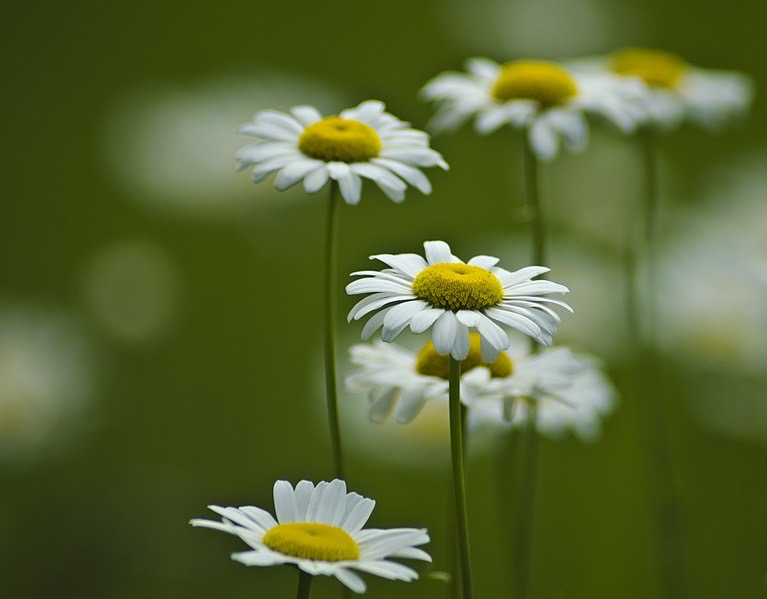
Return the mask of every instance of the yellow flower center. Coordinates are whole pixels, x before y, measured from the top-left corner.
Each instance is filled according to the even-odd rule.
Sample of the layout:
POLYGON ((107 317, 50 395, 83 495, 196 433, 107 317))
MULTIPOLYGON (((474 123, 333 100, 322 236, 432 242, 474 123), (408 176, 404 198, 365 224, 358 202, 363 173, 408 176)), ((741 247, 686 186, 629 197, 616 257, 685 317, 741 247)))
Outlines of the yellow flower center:
POLYGON ((381 141, 375 130, 365 123, 336 116, 330 116, 314 123, 305 128, 298 141, 298 146, 301 151, 308 156, 325 161, 360 162, 367 161, 377 156, 381 149, 381 141))
POLYGON ((544 107, 550 107, 563 103, 577 94, 577 87, 574 79, 565 69, 556 64, 545 61, 533 61, 525 60, 511 62, 504 65, 492 89, 492 94, 495 99, 503 102, 518 99, 535 100, 544 107))
POLYGON ((295 522, 280 524, 267 531, 262 540, 265 545, 276 552, 299 558, 321 561, 347 561, 359 559, 360 550, 358 545, 347 532, 338 527, 320 523, 295 522))
POLYGON ((480 309, 492 306, 500 302, 503 297, 503 288, 497 277, 485 269, 461 263, 439 263, 430 266, 423 270, 417 275, 412 284, 413 293, 420 298, 428 301, 432 306, 445 309, 455 310, 468 309, 480 309))
MULTIPOLYGON (((469 353, 461 363, 461 372, 465 373, 479 366, 488 368, 492 378, 504 378, 510 376, 514 370, 512 362, 506 353, 500 352, 494 363, 489 363, 482 360, 480 345, 480 336, 476 333, 470 333, 469 353)), ((448 381, 449 377, 449 356, 437 354, 433 344, 430 340, 419 352, 416 361, 416 372, 423 375, 440 377, 448 381)))
POLYGON ((614 53, 611 58, 611 68, 613 72, 625 76, 634 76, 643 79, 649 86, 670 89, 674 88, 685 73, 687 66, 684 60, 673 54, 665 51, 637 48, 625 48, 614 53))

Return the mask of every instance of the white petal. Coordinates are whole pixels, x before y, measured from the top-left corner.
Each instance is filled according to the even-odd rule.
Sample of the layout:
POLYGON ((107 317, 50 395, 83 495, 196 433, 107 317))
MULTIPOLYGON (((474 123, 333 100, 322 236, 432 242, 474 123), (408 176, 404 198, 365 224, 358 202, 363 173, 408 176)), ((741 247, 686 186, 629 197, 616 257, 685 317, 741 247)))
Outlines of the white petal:
POLYGON ((423 193, 427 195, 431 193, 432 187, 427 177, 418 169, 409 165, 394 160, 383 158, 374 158, 372 162, 390 170, 423 193))
POLYGON ((322 119, 322 116, 316 108, 308 105, 292 107, 290 111, 300 123, 306 126, 310 125, 322 119))
POLYGON ((241 126, 239 130, 240 134, 251 135, 270 140, 289 142, 295 143, 298 138, 298 134, 291 130, 268 122, 262 122, 260 123, 252 123, 241 126))
POLYGON ((339 525, 345 512, 347 491, 345 482, 339 479, 335 479, 329 483, 324 493, 320 504, 317 510, 316 521, 321 522, 335 526, 339 525))
POLYGON ((248 566, 269 566, 284 563, 284 560, 278 555, 272 552, 252 551, 248 551, 242 552, 233 553, 231 557, 234 560, 248 566))
POLYGON ((338 568, 334 570, 334 575, 338 580, 352 591, 358 594, 364 593, 366 590, 366 585, 363 579, 355 573, 345 568, 338 568))
POLYGON ((395 562, 385 561, 362 561, 355 563, 354 567, 359 570, 363 571, 392 580, 410 581, 418 578, 418 574, 411 568, 395 562))
POLYGON ((468 264, 473 266, 477 266, 484 269, 489 270, 493 267, 499 262, 499 258, 491 256, 480 255, 474 257, 469 260, 468 264))
POLYGON ((306 174, 304 181, 304 188, 309 193, 314 193, 323 187, 326 183, 329 177, 329 174, 325 164, 322 164, 314 170, 306 174))
POLYGON ((420 333, 428 329, 444 312, 444 310, 440 308, 428 308, 413 316, 410 323, 410 328, 413 333, 420 333))
POLYGON ((287 481, 279 480, 274 484, 273 491, 273 495, 276 515, 279 523, 286 523, 295 522, 298 518, 297 504, 292 485, 287 481))
POLYGON ((370 258, 381 261, 395 269, 401 271, 414 279, 424 269, 428 267, 428 263, 420 255, 412 253, 406 253, 404 254, 382 254, 370 256, 370 258))
POLYGON ((367 321, 361 333, 361 338, 364 342, 383 325, 383 322, 386 315, 391 308, 387 308, 375 314, 367 321))
POLYGON ((284 167, 280 171, 276 176, 274 185, 279 191, 283 191, 299 182, 309 172, 323 165, 321 161, 310 159, 298 160, 289 163, 284 167))
POLYGON ((422 300, 412 300, 396 305, 389 310, 384 320, 382 335, 382 339, 387 342, 393 340, 409 323, 413 316, 420 312, 428 307, 427 302, 422 300))
POLYGON ((460 310, 455 313, 456 317, 460 323, 468 327, 476 327, 478 322, 482 318, 480 312, 472 310, 460 310))
POLYGON ((425 254, 427 262, 431 265, 439 263, 450 262, 454 262, 454 258, 451 253, 449 245, 443 241, 426 241, 424 245, 425 254))
POLYGON ((496 350, 501 351, 507 349, 509 346, 509 341, 508 336, 504 330, 489 318, 483 315, 482 315, 476 326, 477 330, 482 337, 488 340, 488 341, 496 350))
POLYGON ((413 295, 395 294, 387 292, 375 293, 364 298, 353 307, 347 316, 347 321, 358 320, 368 314, 390 303, 403 301, 413 299, 413 295))
POLYGON ((353 535, 360 531, 368 520, 375 506, 375 501, 368 498, 363 498, 354 508, 349 514, 341 525, 342 528, 351 535, 353 535))
POLYGON ((338 179, 339 188, 343 197, 347 204, 351 205, 355 205, 359 203, 361 195, 362 181, 358 175, 350 171, 347 175, 338 179))
POLYGON ((321 504, 323 496, 329 484, 325 481, 320 481, 315 487, 313 491, 307 508, 306 517, 306 522, 313 522, 317 521, 317 514, 321 504))
POLYGON ((254 122, 257 124, 267 123, 284 129, 291 132, 296 136, 300 135, 303 131, 304 127, 290 115, 274 110, 264 110, 259 112, 255 115, 254 122))
POLYGON ((469 350, 469 329, 462 323, 458 322, 454 346, 451 354, 454 359, 459 360, 463 360, 467 357, 469 350))
POLYGON ((420 389, 408 389, 402 391, 397 406, 395 413, 395 420, 401 424, 406 424, 412 421, 421 410, 425 404, 426 400, 420 389))
POLYGON ((313 483, 307 480, 302 480, 296 485, 294 493, 295 493, 297 519, 301 521, 305 520, 306 514, 314 487, 313 483))
POLYGON ((450 311, 445 311, 437 320, 433 328, 432 335, 432 339, 435 349, 438 354, 445 355, 451 353, 454 344, 458 326, 458 322, 454 314, 450 311))
POLYGON ((271 514, 265 510, 262 509, 255 506, 241 506, 240 511, 247 515, 247 516, 261 527, 267 530, 277 525, 277 522, 271 514))
POLYGON ((556 156, 558 149, 558 138, 556 132, 550 124, 547 119, 538 117, 532 124, 529 129, 529 143, 533 151, 537 157, 543 160, 550 160, 556 156))

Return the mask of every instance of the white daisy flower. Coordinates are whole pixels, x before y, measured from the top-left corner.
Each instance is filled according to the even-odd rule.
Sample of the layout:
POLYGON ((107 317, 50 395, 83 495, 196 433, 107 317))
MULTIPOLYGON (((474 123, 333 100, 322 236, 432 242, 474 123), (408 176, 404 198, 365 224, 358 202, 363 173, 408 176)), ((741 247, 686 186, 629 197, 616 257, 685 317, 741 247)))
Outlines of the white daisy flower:
MULTIPOLYGON (((346 385, 350 391, 367 393, 370 403, 370 418, 375 422, 381 423, 393 412, 396 421, 402 424, 408 423, 418 415, 428 400, 436 399, 447 400, 449 388, 449 356, 437 354, 433 342, 429 341, 417 354, 395 344, 376 341, 373 345, 359 344, 350 348, 351 362, 359 368, 345 379, 346 385)), ((492 377, 506 377, 512 374, 512 366, 507 354, 501 351, 494 362, 488 363, 482 359, 479 333, 470 333, 468 356, 461 362, 461 401, 467 405, 472 405, 477 394, 481 392, 481 383, 486 380, 485 372, 492 377)))
POLYGON ((382 326, 382 340, 391 341, 408 326, 416 334, 433 327, 432 338, 437 354, 450 354, 457 360, 464 360, 469 353, 470 341, 469 330, 477 330, 481 339, 481 352, 484 362, 494 362, 499 352, 509 347, 508 335, 498 323, 518 330, 549 346, 560 318, 550 305, 556 305, 572 311, 566 303, 543 296, 553 293, 565 293, 569 291, 565 286, 546 280, 532 281, 534 277, 550 271, 547 267, 531 266, 512 272, 495 266, 499 259, 489 256, 475 256, 466 264, 452 254, 449 245, 442 241, 424 242, 426 259, 416 254, 385 254, 370 256, 392 267, 379 271, 360 271, 351 274, 364 277, 346 285, 348 295, 371 294, 356 304, 349 313, 348 320, 356 320, 376 311, 363 328, 362 339, 366 340, 382 326))
POLYGON ((250 546, 251 550, 232 554, 232 559, 249 566, 266 566, 292 564, 308 574, 334 576, 355 593, 363 593, 366 588, 365 582, 353 569, 393 580, 414 581, 419 575, 411 568, 387 559, 391 557, 416 559, 431 562, 430 555, 417 547, 430 541, 425 529, 404 528, 388 529, 363 529, 375 506, 375 501, 353 492, 347 493, 345 481, 336 479, 331 482, 321 482, 316 485, 303 479, 294 488, 289 482, 281 480, 275 483, 273 489, 276 519, 269 512, 254 506, 231 507, 209 506, 211 510, 222 516, 222 522, 194 518, 190 523, 194 526, 206 527, 234 534, 250 546))
POLYGON ((569 428, 584 440, 593 442, 600 433, 601 419, 613 409, 617 400, 616 391, 602 370, 600 362, 592 356, 574 352, 564 347, 549 348, 537 354, 530 354, 529 345, 518 338, 508 353, 509 362, 513 365, 512 375, 504 377, 491 376, 487 369, 478 369, 477 375, 467 382, 467 386, 474 387, 473 392, 476 399, 470 412, 471 425, 478 428, 517 427, 527 422, 531 401, 536 405, 536 428, 542 433, 555 438, 561 437, 569 428))
POLYGON ((539 158, 546 160, 556 156, 561 142, 571 150, 584 149, 588 139, 587 113, 606 118, 625 132, 632 132, 643 115, 632 99, 642 92, 643 85, 639 81, 625 80, 604 72, 576 73, 557 63, 545 61, 520 60, 501 65, 485 58, 474 58, 466 62, 468 73, 449 72, 441 74, 427 83, 421 91, 422 98, 436 101, 439 109, 430 126, 436 130, 452 130, 476 115, 475 129, 478 133, 487 134, 507 124, 517 128, 526 129, 530 146, 539 158))
POLYGON ((258 183, 276 170, 275 188, 284 190, 302 181, 307 192, 312 193, 322 188, 329 179, 337 181, 342 195, 348 204, 358 204, 361 195, 362 177, 373 180, 389 198, 396 202, 404 200, 407 183, 427 194, 431 192, 431 184, 419 168, 438 166, 446 170, 448 166, 440 154, 429 147, 429 136, 424 132, 410 128, 409 124, 384 111, 385 106, 381 101, 367 100, 356 107, 342 111, 338 116, 323 117, 318 110, 310 106, 298 106, 291 109, 289 114, 272 110, 257 112, 253 122, 242 126, 239 132, 259 138, 257 142, 239 150, 236 155, 239 170, 253 164, 252 179, 258 183))
POLYGON ((640 48, 625 48, 608 56, 586 60, 576 68, 585 73, 614 73, 626 79, 642 80, 646 85, 645 92, 638 97, 640 107, 646 114, 645 120, 651 125, 666 129, 671 128, 687 119, 709 129, 717 130, 734 118, 740 117, 748 110, 753 94, 752 82, 745 74, 729 71, 701 69, 688 64, 680 57, 665 51, 640 48))

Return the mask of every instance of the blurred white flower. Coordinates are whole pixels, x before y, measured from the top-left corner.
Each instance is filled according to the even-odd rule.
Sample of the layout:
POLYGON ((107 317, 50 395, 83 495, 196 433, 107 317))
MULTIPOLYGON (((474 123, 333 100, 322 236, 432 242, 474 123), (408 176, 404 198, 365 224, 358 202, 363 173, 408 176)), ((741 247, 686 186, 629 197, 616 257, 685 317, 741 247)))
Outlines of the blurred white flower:
POLYGON ((439 5, 439 13, 452 37, 474 52, 492 54, 500 52, 509 56, 540 56, 548 58, 597 52, 602 48, 617 46, 629 36, 641 35, 643 28, 642 13, 637 4, 621 3, 619 8, 608 0, 443 0, 439 5))
POLYGON ((106 155, 116 179, 131 197, 153 209, 179 216, 198 217, 207 221, 213 218, 236 219, 268 202, 279 199, 284 202, 287 198, 266 186, 255 188, 236 174, 230 158, 242 143, 235 132, 241 123, 250 119, 257 110, 267 108, 286 109, 309 98, 319 107, 326 109, 345 103, 345 97, 326 83, 307 74, 261 69, 246 75, 222 76, 174 87, 164 84, 127 94, 110 112, 106 133, 106 155))
POLYGON ((711 130, 718 130, 735 118, 741 117, 747 112, 753 96, 752 81, 746 74, 730 71, 702 69, 689 64, 681 58, 669 52, 642 48, 625 48, 607 56, 584 60, 573 66, 581 73, 614 73, 624 78, 644 81, 646 87, 644 93, 639 97, 638 105, 645 114, 645 121, 651 125, 663 129, 668 129, 688 120, 711 130))
POLYGON ((531 402, 536 404, 536 427, 539 432, 553 438, 560 438, 570 429, 584 441, 595 441, 601 433, 601 420, 614 409, 617 399, 616 390, 603 371, 600 362, 593 356, 581 353, 575 353, 564 347, 547 348, 538 354, 530 355, 529 344, 519 338, 508 352, 515 369, 511 377, 499 378, 486 377, 486 381, 472 381, 472 385, 480 385, 475 391, 477 398, 469 412, 470 422, 475 428, 517 427, 526 422, 531 402))
POLYGON ((80 424, 84 410, 92 398, 95 374, 92 354, 86 338, 77 323, 66 314, 35 308, 13 307, 3 303, 0 307, 0 459, 21 460, 28 458, 52 445, 66 441, 80 424))
POLYGON ((257 183, 276 171, 275 188, 282 191, 302 181, 305 191, 313 193, 319 190, 330 180, 337 181, 342 196, 348 204, 356 204, 360 201, 363 177, 372 180, 394 202, 404 201, 407 183, 427 194, 431 193, 431 184, 419 168, 439 166, 447 171, 448 166, 440 154, 429 147, 429 136, 424 132, 411 128, 409 124, 384 111, 385 107, 381 101, 367 100, 356 107, 344 110, 337 116, 323 117, 315 107, 305 105, 292 107, 289 114, 273 110, 265 110, 256 114, 253 122, 241 126, 240 133, 256 137, 258 141, 239 150, 236 155, 240 169, 252 165, 252 180, 257 183))
POLYGON ((86 266, 82 281, 84 301, 99 324, 113 337, 125 342, 142 342, 154 339, 166 332, 178 315, 180 287, 180 274, 175 264, 167 252, 152 242, 140 240, 126 240, 113 243, 99 251, 86 266))
POLYGON ((767 270, 767 172, 764 168, 767 154, 763 151, 730 172, 715 172, 705 196, 692 207, 683 208, 670 215, 668 230, 672 232, 659 251, 658 296, 665 299, 658 303, 660 323, 657 329, 663 343, 676 357, 686 357, 696 363, 704 362, 708 368, 763 373, 767 358, 767 288, 764 281, 767 270))
POLYGON ((606 72, 596 71, 579 73, 554 62, 535 60, 519 60, 500 65, 488 59, 473 58, 466 63, 468 73, 447 72, 436 77, 426 84, 421 92, 423 98, 437 103, 437 113, 429 125, 436 130, 453 130, 467 120, 476 117, 474 130, 483 135, 506 125, 525 130, 530 147, 540 159, 549 160, 556 156, 562 143, 571 150, 582 150, 588 142, 587 114, 605 118, 626 133, 633 132, 643 114, 636 106, 644 87, 641 82, 618 77, 606 72))

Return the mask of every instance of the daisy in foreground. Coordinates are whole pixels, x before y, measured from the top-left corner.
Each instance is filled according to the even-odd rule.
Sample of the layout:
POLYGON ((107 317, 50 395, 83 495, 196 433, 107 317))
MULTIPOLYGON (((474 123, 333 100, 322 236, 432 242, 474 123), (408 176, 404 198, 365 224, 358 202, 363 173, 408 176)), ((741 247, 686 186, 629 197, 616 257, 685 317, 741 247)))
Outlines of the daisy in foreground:
POLYGON ((456 360, 465 360, 470 349, 470 329, 479 333, 482 359, 486 362, 495 362, 499 352, 509 348, 509 337, 499 323, 522 332, 544 345, 550 345, 560 318, 551 306, 557 306, 572 311, 566 303, 545 295, 568 293, 567 287, 547 280, 532 280, 537 276, 549 271, 547 267, 531 266, 512 272, 497 267, 498 258, 477 255, 466 264, 452 254, 449 245, 441 240, 424 242, 425 259, 417 254, 385 254, 370 256, 391 267, 380 271, 360 271, 351 274, 364 277, 346 285, 348 295, 371 294, 353 306, 347 318, 357 320, 375 311, 363 328, 362 339, 366 340, 382 326, 382 340, 390 342, 409 326, 413 333, 421 333, 432 327, 432 339, 436 352, 441 355, 449 354, 456 360))
POLYGON ((298 106, 291 109, 289 114, 272 110, 257 112, 252 123, 241 126, 240 133, 256 137, 259 141, 240 150, 235 155, 241 169, 253 165, 252 178, 258 183, 276 171, 275 186, 280 192, 302 181, 306 192, 317 192, 330 180, 337 181, 344 200, 349 204, 358 204, 361 194, 362 178, 371 179, 393 202, 403 201, 408 183, 428 195, 431 191, 431 184, 419 168, 439 166, 447 171, 448 166, 440 154, 429 147, 429 136, 424 132, 411 128, 409 124, 384 111, 385 106, 381 101, 369 100, 354 108, 344 110, 338 115, 324 117, 312 106, 298 106))
POLYGON ((634 100, 644 89, 640 81, 626 80, 607 72, 596 71, 577 73, 557 63, 538 60, 518 60, 501 65, 489 59, 473 58, 466 62, 468 73, 447 72, 436 77, 427 83, 421 91, 422 98, 437 103, 438 111, 431 123, 431 128, 437 131, 454 129, 470 118, 476 117, 475 128, 478 133, 488 134, 506 124, 527 131, 529 145, 538 158, 547 160, 556 157, 561 142, 571 150, 581 150, 586 146, 588 138, 587 114, 605 118, 627 133, 633 132, 643 115, 634 100))
POLYGON ((419 575, 409 567, 387 559, 392 557, 416 559, 431 562, 430 555, 417 547, 430 541, 425 529, 404 528, 390 529, 363 529, 375 506, 375 501, 353 492, 347 493, 345 481, 336 479, 331 482, 312 483, 303 479, 294 487, 287 481, 276 481, 273 490, 276 519, 268 512, 255 506, 232 507, 208 506, 222 517, 222 522, 194 518, 190 523, 194 526, 216 529, 238 536, 250 546, 251 550, 232 554, 232 559, 251 566, 294 565, 300 570, 299 596, 307 597, 312 575, 332 575, 354 592, 363 593, 366 589, 366 583, 352 569, 394 580, 414 581, 419 575))
POLYGON ((751 81, 745 74, 729 71, 702 69, 689 64, 679 56, 665 51, 641 48, 625 48, 605 57, 599 57, 585 60, 573 68, 586 73, 613 73, 627 79, 639 79, 647 85, 645 92, 639 97, 641 109, 646 113, 647 124, 661 128, 668 129, 687 119, 707 128, 717 130, 732 119, 741 116, 748 110, 753 94, 751 81))

